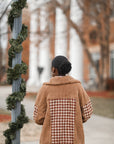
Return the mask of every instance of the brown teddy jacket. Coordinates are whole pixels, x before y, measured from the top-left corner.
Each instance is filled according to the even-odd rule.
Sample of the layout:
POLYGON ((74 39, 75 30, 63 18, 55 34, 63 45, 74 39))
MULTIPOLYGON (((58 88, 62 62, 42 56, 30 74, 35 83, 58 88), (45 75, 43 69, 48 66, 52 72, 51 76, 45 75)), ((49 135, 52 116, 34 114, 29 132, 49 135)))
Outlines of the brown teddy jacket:
POLYGON ((76 80, 70 76, 56 76, 51 78, 49 83, 44 83, 39 92, 36 99, 34 110, 34 119, 37 124, 42 125, 43 125, 41 134, 40 139, 40 144, 84 144, 84 137, 83 122, 86 122, 90 117, 93 111, 91 102, 89 97, 84 89, 81 84, 80 81, 76 80))

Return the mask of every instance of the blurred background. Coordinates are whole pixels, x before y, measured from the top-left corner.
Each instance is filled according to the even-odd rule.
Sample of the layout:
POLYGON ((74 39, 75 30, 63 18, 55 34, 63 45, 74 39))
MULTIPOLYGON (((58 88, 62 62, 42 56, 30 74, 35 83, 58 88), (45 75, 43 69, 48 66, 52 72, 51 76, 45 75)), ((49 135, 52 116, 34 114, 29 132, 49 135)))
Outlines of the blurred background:
MULTIPOLYGON (((22 143, 26 143, 32 142, 35 144, 39 139, 41 130, 41 126, 37 126, 33 121, 33 108, 35 100, 37 93, 43 82, 49 81, 51 77, 51 62, 54 57, 58 55, 63 55, 67 57, 72 64, 72 70, 70 73, 70 75, 79 80, 87 91, 87 92, 90 97, 93 104, 94 113, 92 117, 88 122, 84 124, 85 136, 86 144, 112 144, 114 140, 113 136, 114 134, 114 0, 54 0, 28 0, 27 8, 23 10, 23 16, 22 14, 23 23, 28 26, 28 38, 24 41, 23 45, 22 60, 28 65, 28 69, 27 74, 22 76, 26 81, 27 89, 27 93, 23 103, 25 106, 27 114, 31 121, 22 128, 21 139, 22 143), (29 127, 30 131, 27 131, 29 127)), ((0 100, 0 144, 4 144, 4 138, 2 134, 3 130, 7 129, 7 123, 11 120, 11 116, 10 112, 6 110, 6 105, 5 100, 8 95, 12 92, 12 87, 7 82, 8 54, 8 50, 10 47, 8 40, 13 37, 10 29, 7 23, 8 15, 11 8, 10 6, 13 1, 7 0, 0 0, 0 100)))

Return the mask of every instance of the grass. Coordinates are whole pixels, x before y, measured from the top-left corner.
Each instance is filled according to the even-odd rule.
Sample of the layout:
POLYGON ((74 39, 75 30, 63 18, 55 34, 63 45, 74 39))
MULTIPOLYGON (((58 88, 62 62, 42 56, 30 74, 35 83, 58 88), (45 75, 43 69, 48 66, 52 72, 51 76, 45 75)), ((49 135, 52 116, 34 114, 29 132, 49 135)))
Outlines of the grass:
POLYGON ((10 115, 12 113, 10 111, 2 109, 1 107, 0 110, 0 114, 10 115))
POLYGON ((114 120, 114 99, 106 98, 95 97, 91 97, 91 99, 93 107, 93 113, 97 115, 104 116, 109 118, 113 118, 114 120))
POLYGON ((26 94, 25 98, 27 98, 31 100, 35 100, 37 95, 37 93, 29 93, 31 92, 27 93, 26 94))

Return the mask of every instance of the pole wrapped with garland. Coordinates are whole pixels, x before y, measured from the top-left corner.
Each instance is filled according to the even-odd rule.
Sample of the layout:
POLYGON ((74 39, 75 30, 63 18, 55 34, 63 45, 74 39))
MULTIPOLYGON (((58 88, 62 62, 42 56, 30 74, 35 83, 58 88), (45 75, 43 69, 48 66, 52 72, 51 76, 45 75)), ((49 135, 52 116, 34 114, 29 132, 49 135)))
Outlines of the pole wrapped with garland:
MULTIPOLYGON (((28 32, 27 28, 28 27, 23 24, 21 30, 16 39, 10 39, 9 42, 11 46, 9 49, 8 53, 9 57, 8 63, 9 67, 7 71, 7 80, 9 84, 12 84, 14 80, 18 80, 20 78, 21 74, 26 74, 27 68, 27 66, 22 60, 21 64, 16 64, 13 68, 12 65, 12 61, 16 54, 21 53, 23 49, 22 44, 22 43, 27 37, 28 32)), ((15 122, 11 122, 9 123, 9 127, 8 129, 4 131, 4 136, 6 137, 5 144, 12 144, 12 142, 16 137, 16 132, 22 128, 24 124, 28 122, 28 118, 26 115, 25 110, 23 105, 21 103, 21 107, 20 116, 19 114, 15 122)), ((10 110, 15 109, 16 105, 17 102, 21 102, 26 94, 26 85, 25 80, 21 78, 21 82, 20 86, 19 91, 14 92, 7 97, 6 101, 7 105, 7 109, 10 110)), ((11 9, 8 18, 8 23, 10 26, 11 30, 13 30, 14 20, 14 18, 18 18, 20 15, 21 17, 22 9, 27 6, 26 5, 27 0, 18 0, 20 1, 16 1, 11 5, 11 9)))

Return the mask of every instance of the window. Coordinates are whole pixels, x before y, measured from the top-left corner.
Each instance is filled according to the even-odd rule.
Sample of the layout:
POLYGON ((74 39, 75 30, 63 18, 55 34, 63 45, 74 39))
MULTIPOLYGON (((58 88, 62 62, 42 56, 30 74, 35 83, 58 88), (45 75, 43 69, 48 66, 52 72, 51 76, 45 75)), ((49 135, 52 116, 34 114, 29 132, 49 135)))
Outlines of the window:
MULTIPOLYGON (((94 53, 93 52, 92 57, 94 61, 98 71, 99 71, 99 66, 100 54, 98 53, 94 53)), ((89 75, 90 79, 95 79, 96 78, 96 74, 94 69, 91 64, 89 67, 89 75)))

